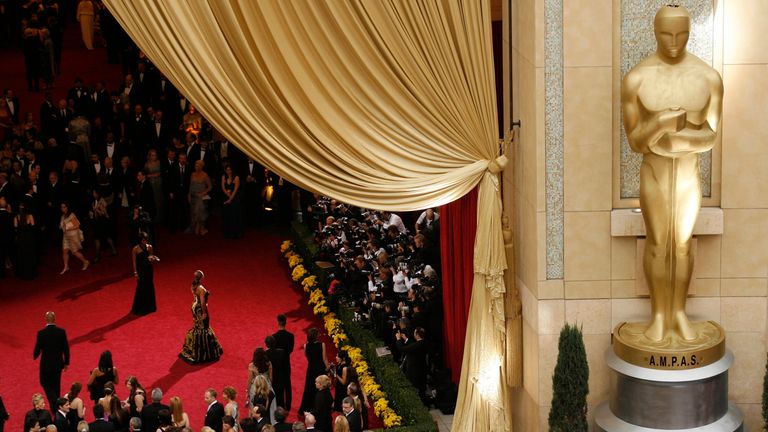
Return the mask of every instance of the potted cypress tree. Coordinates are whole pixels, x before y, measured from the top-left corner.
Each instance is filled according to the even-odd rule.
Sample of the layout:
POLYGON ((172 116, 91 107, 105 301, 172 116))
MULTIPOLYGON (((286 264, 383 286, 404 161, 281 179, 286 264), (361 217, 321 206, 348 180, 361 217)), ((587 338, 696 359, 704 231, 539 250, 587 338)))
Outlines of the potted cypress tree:
POLYGON ((766 372, 764 376, 763 390, 762 399, 762 408, 763 426, 763 430, 768 431, 768 363, 766 363, 766 372))
POLYGON ((553 398, 548 420, 550 432, 587 432, 587 404, 586 397, 589 392, 588 384, 589 370, 581 329, 566 323, 560 334, 558 346, 558 358, 553 377, 553 398))

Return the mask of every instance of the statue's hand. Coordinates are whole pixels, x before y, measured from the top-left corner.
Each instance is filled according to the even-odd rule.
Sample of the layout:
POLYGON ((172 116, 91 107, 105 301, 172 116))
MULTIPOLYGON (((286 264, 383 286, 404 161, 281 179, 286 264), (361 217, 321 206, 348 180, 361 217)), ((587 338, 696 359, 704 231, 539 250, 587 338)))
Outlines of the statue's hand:
POLYGON ((674 107, 667 110, 660 112, 657 119, 659 126, 664 132, 671 133, 678 132, 684 129, 686 125, 687 119, 686 111, 678 107, 674 107))

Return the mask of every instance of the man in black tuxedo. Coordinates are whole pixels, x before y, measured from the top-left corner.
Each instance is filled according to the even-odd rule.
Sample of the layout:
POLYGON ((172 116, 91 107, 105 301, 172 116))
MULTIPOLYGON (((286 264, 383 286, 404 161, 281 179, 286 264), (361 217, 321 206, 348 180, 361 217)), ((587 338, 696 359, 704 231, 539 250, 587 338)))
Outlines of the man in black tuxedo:
POLYGON ((149 121, 144 112, 142 105, 138 104, 134 106, 134 112, 132 116, 128 118, 125 124, 125 137, 132 149, 132 159, 136 162, 138 166, 143 166, 147 156, 149 132, 149 121))
POLYGON ((55 105, 52 101, 52 94, 50 91, 46 91, 44 100, 40 108, 40 121, 42 136, 44 140, 54 137, 57 137, 57 131, 56 126, 58 122, 58 111, 55 105))
POLYGON ((6 101, 7 107, 11 115, 12 120, 14 124, 19 124, 20 117, 19 116, 20 111, 19 104, 19 99, 14 96, 13 90, 5 88, 4 97, 6 101))
POLYGON ((186 154, 182 153, 177 156, 177 160, 169 166, 167 174, 163 184, 167 193, 167 204, 168 214, 167 221, 170 231, 183 230, 188 227, 187 217, 189 213, 187 196, 189 188, 189 183, 191 172, 190 166, 188 166, 186 154))
POLYGON ((292 424, 285 421, 288 415, 288 413, 282 406, 278 406, 275 411, 274 415, 276 424, 272 424, 276 432, 293 432, 292 424))
POLYGON ((256 404, 251 410, 251 416, 254 421, 256 425, 256 432, 261 432, 266 425, 270 423, 267 417, 268 413, 266 407, 260 404, 256 404))
POLYGON ((61 214, 60 205, 64 198, 63 184, 59 179, 59 175, 55 170, 48 173, 48 182, 42 187, 42 191, 38 191, 38 194, 41 198, 41 205, 43 208, 42 212, 44 215, 42 222, 48 234, 49 239, 56 240, 60 239, 61 235, 61 231, 58 227, 61 214))
POLYGON ((134 78, 134 82, 141 94, 141 99, 140 103, 146 104, 148 102, 152 92, 156 85, 153 72, 148 68, 145 62, 141 61, 136 66, 136 72, 133 77, 134 78))
POLYGON ((54 419, 54 424, 57 428, 57 432, 74 432, 76 425, 71 425, 67 416, 70 409, 70 401, 66 398, 61 397, 56 400, 57 410, 54 419))
POLYGON ((247 161, 243 164, 241 173, 240 174, 241 186, 243 197, 243 203, 244 219, 247 225, 252 226, 258 225, 261 208, 261 191, 264 186, 261 180, 263 176, 264 167, 253 159, 249 157, 247 161))
POLYGON ((75 115, 84 115, 89 112, 90 104, 90 92, 83 86, 83 82, 80 78, 76 78, 73 88, 69 89, 67 96, 67 100, 74 100, 74 105, 75 115))
POLYGON ((424 339, 425 335, 425 330, 418 326, 413 332, 415 341, 411 341, 407 336, 407 332, 398 331, 396 335, 398 351, 404 356, 404 370, 408 379, 417 389, 423 401, 425 397, 427 373, 428 372, 427 361, 428 348, 427 343, 424 339))
POLYGON ((361 415, 359 411, 355 410, 355 405, 354 400, 350 397, 344 397, 342 404, 342 411, 348 422, 350 432, 362 432, 362 422, 361 415))
POLYGON ((146 431, 153 430, 151 431, 156 431, 159 426, 159 415, 160 410, 169 410, 169 406, 165 405, 161 403, 163 395, 161 388, 154 388, 151 393, 152 403, 144 407, 141 412, 141 419, 142 429, 146 431))
MULTIPOLYGON (((283 395, 276 395, 279 401, 281 397, 285 405, 279 405, 290 411, 292 402, 291 379, 291 363, 290 356, 294 349, 294 344, 295 340, 294 335, 286 330, 287 317, 283 314, 277 315, 278 331, 273 334, 275 342, 275 348, 282 349, 285 353, 283 366, 284 374, 284 378, 283 395)), ((274 390, 277 394, 277 389, 274 390)))
POLYGON ((286 375, 290 372, 288 369, 290 366, 287 354, 284 349, 277 348, 274 336, 270 335, 265 338, 265 344, 267 348, 265 352, 272 366, 272 384, 275 395, 275 403, 281 407, 285 407, 285 386, 290 382, 290 377, 286 375))
POLYGON ((152 148, 158 149, 158 151, 162 153, 170 143, 172 135, 171 136, 170 128, 164 119, 162 110, 156 110, 153 114, 153 118, 148 127, 149 132, 148 135, 150 146, 152 148))
POLYGON ((195 162, 200 159, 200 151, 201 147, 196 134, 190 132, 186 134, 186 154, 188 158, 188 163, 193 167, 195 162))
POLYGON ((115 432, 115 428, 114 424, 104 419, 104 407, 100 404, 96 404, 93 409, 93 413, 96 420, 88 424, 89 428, 89 432, 115 432))
POLYGON ((49 310, 45 315, 46 327, 38 332, 33 354, 34 360, 41 356, 40 365, 40 383, 44 390, 50 406, 55 406, 56 402, 61 394, 61 372, 69 366, 70 358, 69 347, 65 330, 55 325, 55 313, 49 310))
MULTIPOLYGON (((7 201, 6 196, 0 193, 0 264, 0 279, 3 279, 6 275, 6 267, 5 265, 6 259, 10 258, 13 251, 15 251, 15 235, 13 223, 14 216, 7 206, 7 201)), ((6 173, 0 173, 0 181, 1 183, 6 173)))
POLYGON ((69 136, 67 130, 71 121, 74 117, 72 111, 68 108, 66 100, 62 99, 58 102, 58 107, 55 111, 54 136, 60 144, 69 142, 69 136))
POLYGON ((135 196, 136 204, 142 207, 142 209, 148 213, 153 220, 154 220, 156 213, 154 193, 152 188, 146 180, 146 173, 142 170, 138 170, 136 177, 137 181, 135 191, 135 196))
POLYGON ((93 119, 97 117, 100 117, 106 121, 112 117, 112 102, 110 94, 106 90, 104 81, 98 81, 95 86, 94 90, 91 92, 89 104, 90 108, 90 118, 93 119))
POLYGON ((178 126, 181 122, 181 114, 179 105, 176 103, 178 100, 178 92, 174 86, 167 79, 163 74, 160 74, 157 80, 155 80, 155 88, 152 90, 151 99, 153 106, 157 109, 167 112, 166 119, 178 132, 178 126))
MULTIPOLYGON (((206 141, 200 141, 199 150, 196 154, 195 160, 202 160, 204 164, 203 170, 210 176, 212 181, 216 185, 219 173, 219 168, 216 163, 215 155, 210 146, 210 142, 206 141)), ((190 164, 194 165, 190 157, 190 164)))
POLYGON ((225 414, 223 405, 216 400, 217 392, 212 388, 208 388, 204 394, 204 399, 208 406, 205 418, 204 424, 217 432, 222 432, 222 427, 223 425, 222 420, 225 414))
POLYGON ((218 166, 223 166, 228 163, 234 168, 238 168, 239 168, 244 161, 244 154, 233 144, 217 132, 215 132, 215 135, 219 135, 220 139, 215 140, 212 146, 218 166))
POLYGON ((114 133, 109 131, 106 135, 105 143, 101 144, 96 143, 97 146, 95 150, 96 150, 102 160, 107 157, 109 157, 114 161, 120 161, 123 155, 124 151, 122 143, 116 142, 114 133))

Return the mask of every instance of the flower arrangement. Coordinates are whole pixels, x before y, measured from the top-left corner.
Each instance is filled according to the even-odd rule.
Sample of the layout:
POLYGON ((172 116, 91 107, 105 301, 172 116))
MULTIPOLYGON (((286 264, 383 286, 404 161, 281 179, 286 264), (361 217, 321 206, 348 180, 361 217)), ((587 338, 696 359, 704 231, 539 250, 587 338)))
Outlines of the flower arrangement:
POLYGON ((289 267, 294 268, 298 265, 302 263, 303 263, 303 259, 299 256, 296 254, 294 254, 289 257, 288 258, 289 267))
POLYGON ((303 288, 305 292, 309 293, 310 291, 311 290, 317 286, 317 280, 316 276, 312 275, 304 278, 304 279, 301 283, 303 288))
MULTIPOLYGON (((289 241, 284 241, 281 245, 281 250, 288 262, 289 266, 293 268, 292 275, 293 281, 300 282, 303 290, 309 294, 308 304, 313 306, 313 312, 323 318, 325 329, 337 348, 348 352, 352 365, 357 372, 362 389, 374 402, 374 410, 377 416, 381 418, 385 428, 397 427, 402 425, 402 418, 389 406, 389 402, 381 388, 370 371, 368 364, 363 357, 361 349, 349 345, 349 338, 344 331, 342 322, 329 310, 324 293, 318 286, 316 275, 309 275, 307 271, 302 264, 303 260, 293 249, 293 244, 289 241)), ((329 294, 336 290, 339 282, 334 280, 329 288, 329 294)))
POLYGON ((292 273, 292 277, 293 281, 297 282, 301 280, 307 272, 303 266, 299 264, 293 269, 292 273))

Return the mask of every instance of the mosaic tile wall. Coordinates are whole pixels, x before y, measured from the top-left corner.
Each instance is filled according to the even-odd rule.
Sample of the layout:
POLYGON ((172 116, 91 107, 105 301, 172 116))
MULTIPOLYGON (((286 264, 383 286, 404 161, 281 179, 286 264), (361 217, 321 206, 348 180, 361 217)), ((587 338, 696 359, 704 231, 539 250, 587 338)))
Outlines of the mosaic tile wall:
POLYGON ((564 130, 563 117, 563 0, 545 0, 545 171, 546 213, 546 279, 562 279, 564 275, 564 191, 563 181, 564 151, 563 136, 564 130))
MULTIPOLYGON (((670 0, 621 0, 621 38, 620 65, 622 78, 638 62, 656 50, 656 43, 653 30, 653 20, 658 8, 670 3, 685 6, 692 16, 691 31, 687 47, 689 51, 711 65, 713 61, 714 43, 714 7, 713 0, 681 0, 670 2, 670 0)), ((622 199, 639 197, 639 171, 643 156, 633 152, 629 146, 624 128, 622 123, 620 135, 620 195, 622 199)), ((702 194, 705 198, 711 196, 712 155, 711 151, 700 155, 702 194)))

